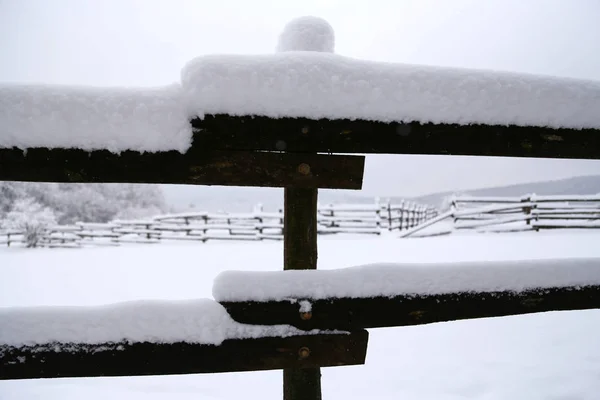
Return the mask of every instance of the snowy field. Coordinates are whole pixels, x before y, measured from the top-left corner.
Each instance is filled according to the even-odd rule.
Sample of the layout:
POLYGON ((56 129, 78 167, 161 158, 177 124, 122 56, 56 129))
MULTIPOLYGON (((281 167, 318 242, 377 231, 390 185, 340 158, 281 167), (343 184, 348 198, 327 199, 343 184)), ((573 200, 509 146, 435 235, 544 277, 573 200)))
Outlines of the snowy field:
MULTIPOLYGON (((323 368, 323 399, 597 399, 600 392, 600 310, 551 313, 435 324, 414 327, 371 330, 366 366, 323 368)), ((114 248, 62 249, 0 249, 0 307, 48 305, 95 305, 139 299, 183 299, 211 297, 213 279, 223 270, 278 270, 282 268, 283 250, 281 242, 237 243, 210 242, 205 244, 132 245, 114 248)), ((319 269, 331 269, 382 262, 426 263, 452 261, 481 261, 590 258, 600 257, 600 232, 550 232, 511 234, 465 234, 428 238, 403 239, 353 236, 320 237, 319 269)), ((278 399, 282 396, 281 371, 157 377, 104 378, 9 381, 0 382, 0 399, 111 399, 115 400, 164 399, 278 399)))

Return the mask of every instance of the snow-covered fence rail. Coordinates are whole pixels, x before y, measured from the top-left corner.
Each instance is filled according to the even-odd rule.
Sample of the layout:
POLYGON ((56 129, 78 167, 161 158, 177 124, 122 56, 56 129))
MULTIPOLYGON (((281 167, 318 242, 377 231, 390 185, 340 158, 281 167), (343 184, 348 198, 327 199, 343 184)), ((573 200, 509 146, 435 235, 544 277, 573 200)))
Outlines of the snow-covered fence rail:
POLYGON ((526 195, 521 197, 457 197, 453 199, 452 204, 454 223, 454 229, 475 229, 483 231, 512 231, 578 228, 576 229, 600 228, 600 195, 584 196, 585 195, 551 196, 526 195))
POLYGON ((293 274, 277 271, 269 272, 229 271, 219 274, 213 286, 213 296, 237 322, 263 325, 288 324, 303 330, 322 329, 335 329, 352 330, 370 328, 415 325, 457 320, 535 313, 560 310, 600 308, 600 259, 596 258, 567 260, 494 261, 426 264, 373 264, 337 270, 310 271, 293 274))
POLYGON ((19 245, 23 243, 23 232, 16 230, 0 230, 0 245, 5 245, 9 247, 12 245, 19 245))
MULTIPOLYGON (((74 225, 52 226, 45 229, 40 235, 37 246, 48 247, 113 246, 123 243, 137 243, 148 244, 171 240, 176 241, 245 240, 253 241, 268 240, 283 240, 284 211, 274 212, 264 212, 259 210, 251 213, 216 213, 200 212, 176 214, 158 216, 147 220, 115 221, 108 223, 78 223, 74 225)), ((373 234, 378 235, 385 231, 409 229, 423 223, 437 215, 437 211, 431 207, 408 202, 402 202, 396 206, 390 203, 381 204, 328 205, 319 207, 317 219, 317 234, 373 234)), ((0 231, 0 245, 27 245, 22 231, 0 231)))

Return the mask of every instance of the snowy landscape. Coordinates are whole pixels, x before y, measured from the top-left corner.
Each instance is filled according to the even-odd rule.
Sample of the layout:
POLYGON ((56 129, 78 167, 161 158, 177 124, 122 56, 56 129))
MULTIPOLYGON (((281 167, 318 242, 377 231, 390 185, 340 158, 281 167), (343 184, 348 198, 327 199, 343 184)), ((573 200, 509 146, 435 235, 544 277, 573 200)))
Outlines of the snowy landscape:
MULTIPOLYGON (((426 399, 557 399, 561 398, 593 400, 600 389, 600 347, 596 333, 600 324, 600 311, 588 310, 462 321, 411 327, 376 329, 371 332, 366 366, 323 368, 323 394, 328 399, 360 398, 395 399, 399 397, 426 399)), ((0 302, 3 314, 10 307, 65 306, 93 306, 150 299, 176 301, 212 297, 213 280, 225 270, 276 271, 281 269, 283 249, 281 243, 226 243, 215 242, 202 245, 179 244, 155 246, 131 245, 118 248, 94 248, 75 251, 71 249, 0 249, 0 262, 3 278, 0 282, 0 302)), ((600 259, 600 234, 587 232, 524 233, 493 235, 476 234, 425 239, 369 238, 324 238, 319 241, 319 269, 330 270, 375 263, 427 263, 538 260, 571 260, 600 259)), ((281 371, 181 376, 4 381, 0 382, 0 397, 7 400, 44 398, 59 399, 97 398, 132 399, 190 399, 200 397, 210 399, 235 399, 242 395, 254 398, 281 398, 281 371)))
MULTIPOLYGON (((247 4, 209 6, 178 0, 176 6, 130 0, 91 4, 70 0, 49 8, 29 0, 0 7, 0 56, 7 64, 0 67, 0 179, 0 249, 0 399, 226 400, 283 398, 282 371, 241 351, 241 372, 197 373, 201 368, 147 374, 158 353, 133 353, 138 366, 114 377, 80 361, 108 355, 109 364, 138 344, 218 349, 235 340, 254 347, 259 339, 276 339, 279 369, 298 369, 314 348, 284 349, 287 338, 348 336, 361 311, 349 310, 346 325, 303 330, 301 323, 318 321, 319 301, 333 305, 349 300, 430 301, 434 308, 453 307, 450 317, 431 317, 428 307, 405 310, 407 323, 358 326, 370 330, 365 362, 322 362, 322 399, 525 400, 598 400, 600 385, 600 302, 600 166, 593 148, 600 130, 600 64, 594 44, 583 41, 582 27, 597 27, 598 4, 579 0, 570 8, 544 2, 526 7, 515 0, 500 1, 480 9, 482 2, 457 0, 454 4, 404 1, 402 6, 306 2, 301 8, 263 3, 246 9, 247 4), (235 131, 210 131, 210 120, 263 140, 274 121, 285 121, 295 128, 278 134, 276 143, 211 149, 211 140, 235 141, 235 131), (291 303, 296 322, 277 323, 274 310, 264 323, 241 321, 228 307, 237 302, 244 306, 291 303), (196 185, 262 185, 227 172, 244 150, 251 155, 238 176, 275 177, 271 188, 203 187, 196 185), (498 298, 517 299, 516 311, 467 314, 469 296, 485 309, 498 298), (437 139, 439 131, 471 140, 453 157, 456 143, 437 139), (228 156, 215 163, 218 179, 206 179, 213 159, 202 155, 216 149, 228 156), (364 172, 360 154, 387 152, 386 143, 410 145, 390 150, 398 160, 391 162, 387 155, 368 155, 364 172), (354 190, 316 190, 322 171, 333 172, 327 187, 364 188, 354 190), (274 173, 258 161, 269 152, 284 161, 274 173), (65 373, 47 353, 70 356, 72 371, 65 373), (405 42, 417 49, 435 49, 431 60, 417 50, 390 55, 405 42), (156 154, 169 154, 170 165, 142 164, 156 154), (329 159, 320 170, 308 161, 294 162, 296 156, 329 159), (359 145, 348 154, 331 148, 345 141, 359 145), (469 63, 459 47, 482 58, 469 63), (504 56, 524 60, 520 65, 501 61, 504 56), (360 174, 349 179, 352 159, 360 174), (469 155, 520 156, 514 159, 469 155), (116 170, 133 180, 111 175, 116 170)), ((196 366, 216 363, 215 357, 192 357, 196 366)), ((379 307, 370 313, 394 316, 395 308, 379 307)))

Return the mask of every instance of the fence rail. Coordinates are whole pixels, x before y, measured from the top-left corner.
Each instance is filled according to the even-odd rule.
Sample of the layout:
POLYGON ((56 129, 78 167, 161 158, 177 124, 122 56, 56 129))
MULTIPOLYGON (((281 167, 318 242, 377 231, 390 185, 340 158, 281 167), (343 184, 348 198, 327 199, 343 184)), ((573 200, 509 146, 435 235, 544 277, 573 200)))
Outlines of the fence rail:
MULTIPOLYGON (((254 241, 283 239, 283 211, 275 212, 265 212, 258 210, 251 213, 216 213, 200 212, 164 215, 145 220, 125 221, 119 220, 108 223, 86 223, 80 222, 73 225, 52 226, 44 230, 37 239, 36 246, 47 247, 117 246, 123 243, 153 244, 163 241, 192 241, 205 242, 211 240, 239 240, 254 241)), ((438 212, 432 207, 402 201, 400 204, 357 204, 320 206, 318 210, 318 234, 324 235, 337 234, 366 234, 379 235, 384 231, 404 230, 412 228, 436 216, 438 212)), ((28 245, 24 232, 16 230, 0 231, 0 245, 13 246, 28 245)))

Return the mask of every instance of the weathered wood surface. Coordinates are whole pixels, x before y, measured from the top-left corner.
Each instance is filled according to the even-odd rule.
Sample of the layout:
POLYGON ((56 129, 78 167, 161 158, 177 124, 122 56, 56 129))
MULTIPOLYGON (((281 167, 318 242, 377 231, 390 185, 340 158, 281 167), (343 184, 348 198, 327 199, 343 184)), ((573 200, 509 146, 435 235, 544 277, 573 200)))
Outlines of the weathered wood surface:
POLYGON ((368 331, 361 331, 348 334, 331 334, 298 336, 283 338, 268 338, 233 340, 227 340, 218 346, 183 343, 167 344, 145 343, 126 344, 83 345, 67 344, 18 348, 0 345, 0 380, 17 379, 112 376, 163 375, 268 370, 288 368, 313 368, 319 366, 335 366, 364 364, 368 339, 368 331))
POLYGON ((317 269, 317 223, 318 219, 317 212, 318 195, 317 190, 313 189, 293 188, 287 188, 284 192, 284 270, 317 269))
POLYGON ((537 127, 404 123, 387 123, 359 120, 312 120, 304 118, 290 118, 274 119, 257 116, 240 117, 225 115, 208 115, 201 119, 191 120, 195 129, 194 143, 205 148, 220 149, 285 151, 296 152, 357 153, 455 155, 559 158, 600 159, 600 129, 557 129, 537 127))
POLYGON ((300 313, 299 304, 288 301, 276 302, 221 302, 234 320, 244 323, 268 325, 273 324, 289 324, 305 330, 316 329, 338 329, 349 330, 371 328, 416 325, 455 320, 495 317, 554 311, 591 309, 600 308, 600 286, 588 286, 579 288, 556 288, 518 292, 463 293, 423 296, 409 296, 362 298, 344 298, 310 301, 312 309, 309 315, 300 313))
POLYGON ((160 183, 203 185, 225 185, 244 186, 361 189, 364 166, 364 157, 356 156, 279 153, 241 151, 204 152, 193 151, 183 154, 177 152, 143 153, 128 151, 117 154, 106 151, 97 151, 89 152, 73 149, 48 149, 38 148, 23 152, 17 149, 0 149, 0 180, 51 182, 78 182, 95 183, 99 182, 160 183))
MULTIPOLYGON (((318 193, 317 189, 287 188, 284 191, 284 270, 317 269, 317 213, 318 193)), ((283 372, 283 386, 284 400, 321 400, 322 396, 321 389, 321 375, 320 368, 301 369, 297 368, 286 368, 283 372)))

